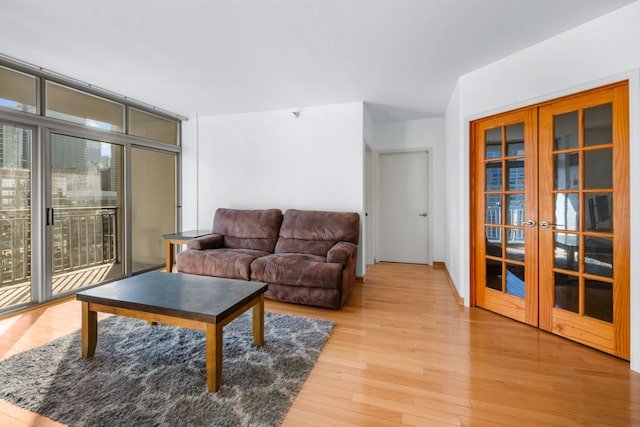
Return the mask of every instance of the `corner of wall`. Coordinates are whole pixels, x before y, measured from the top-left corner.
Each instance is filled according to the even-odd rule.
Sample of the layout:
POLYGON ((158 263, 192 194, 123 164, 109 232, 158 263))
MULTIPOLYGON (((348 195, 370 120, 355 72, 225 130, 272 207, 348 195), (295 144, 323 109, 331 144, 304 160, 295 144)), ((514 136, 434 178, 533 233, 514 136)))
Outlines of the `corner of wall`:
POLYGON ((370 147, 373 147, 375 144, 375 128, 374 130, 375 125, 373 120, 368 109, 367 104, 363 102, 363 131, 364 139, 366 139, 370 147))
POLYGON ((461 230, 465 215, 463 215, 464 203, 463 197, 464 193, 463 177, 464 173, 464 162, 460 159, 464 157, 465 139, 464 120, 461 113, 460 90, 461 82, 459 78, 450 97, 444 117, 445 144, 444 148, 445 166, 444 182, 445 190, 445 262, 457 291, 467 304, 470 299, 464 265, 465 253, 468 249, 467 239, 461 230))

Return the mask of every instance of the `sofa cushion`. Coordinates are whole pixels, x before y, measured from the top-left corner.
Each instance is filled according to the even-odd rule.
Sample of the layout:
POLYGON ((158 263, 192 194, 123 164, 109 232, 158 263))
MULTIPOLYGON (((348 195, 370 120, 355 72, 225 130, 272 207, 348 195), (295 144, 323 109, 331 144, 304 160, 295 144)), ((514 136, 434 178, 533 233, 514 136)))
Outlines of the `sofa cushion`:
POLYGON ((354 212, 333 212, 289 209, 285 212, 280 230, 280 234, 274 252, 278 253, 296 253, 311 254, 326 257, 327 253, 336 242, 343 241, 357 244, 359 239, 359 214, 354 212))
POLYGON ((298 286, 318 288, 340 289, 342 282, 342 265, 337 263, 327 263, 324 257, 306 254, 272 254, 255 259, 251 264, 251 280, 266 282, 270 284, 283 284, 291 286, 298 286))
POLYGON ((217 249, 202 250, 188 249, 179 254, 177 260, 177 268, 179 272, 236 279, 250 280, 250 264, 257 258, 268 254, 268 252, 248 249, 239 249, 221 248, 217 249))
POLYGON ((291 253, 308 254, 325 257, 330 249, 335 245, 336 241, 291 239, 280 237, 277 242, 274 253, 291 253))
POLYGON ((278 209, 256 210, 245 210, 220 208, 216 210, 213 227, 213 233, 224 235, 224 242, 223 246, 232 249, 253 249, 272 253, 274 250, 279 231, 280 225, 282 221, 282 211, 278 209))

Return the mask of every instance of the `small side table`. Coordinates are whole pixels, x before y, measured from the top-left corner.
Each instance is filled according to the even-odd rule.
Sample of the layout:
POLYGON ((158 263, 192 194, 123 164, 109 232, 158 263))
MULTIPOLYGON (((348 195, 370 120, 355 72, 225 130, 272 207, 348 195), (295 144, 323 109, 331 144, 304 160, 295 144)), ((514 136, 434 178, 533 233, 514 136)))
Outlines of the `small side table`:
POLYGON ((172 272, 174 261, 175 263, 175 250, 174 246, 177 244, 184 244, 194 238, 210 234, 212 234, 212 230, 190 230, 162 235, 166 243, 166 272, 172 272))

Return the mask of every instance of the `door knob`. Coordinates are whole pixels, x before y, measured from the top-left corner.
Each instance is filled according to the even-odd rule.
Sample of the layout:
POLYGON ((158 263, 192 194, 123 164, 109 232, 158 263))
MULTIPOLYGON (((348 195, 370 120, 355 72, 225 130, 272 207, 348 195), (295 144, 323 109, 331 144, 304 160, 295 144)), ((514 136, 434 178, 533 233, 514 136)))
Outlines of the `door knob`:
POLYGON ((428 216, 427 212, 424 212, 417 214, 422 217, 426 217, 428 216))
POLYGON ((547 221, 541 221, 540 223, 540 227, 544 229, 547 229, 556 225, 557 224, 552 224, 547 221))
POLYGON ((530 219, 522 223, 522 225, 530 227, 535 227, 536 225, 536 221, 532 219, 530 219))

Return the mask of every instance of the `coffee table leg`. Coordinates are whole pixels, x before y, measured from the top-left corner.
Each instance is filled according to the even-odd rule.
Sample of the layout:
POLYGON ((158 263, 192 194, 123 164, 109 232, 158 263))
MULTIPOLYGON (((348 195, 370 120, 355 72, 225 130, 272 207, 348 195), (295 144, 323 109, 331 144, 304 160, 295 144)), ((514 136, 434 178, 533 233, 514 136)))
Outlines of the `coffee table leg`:
POLYGON ((264 295, 262 294, 258 303, 253 306, 253 331, 254 343, 259 346, 264 345, 264 295))
POLYGON ((97 312, 89 310, 89 302, 82 302, 82 357, 85 358, 92 357, 95 352, 97 341, 97 312))
POLYGON ((217 392, 221 384, 222 374, 222 353, 223 341, 222 343, 223 330, 222 326, 215 324, 207 324, 206 335, 206 367, 208 388, 210 392, 217 392))

